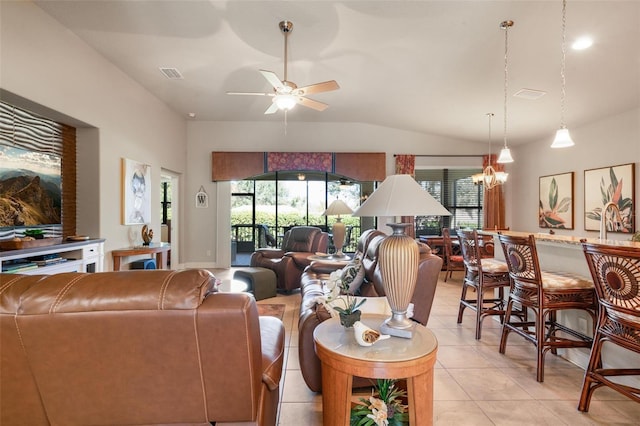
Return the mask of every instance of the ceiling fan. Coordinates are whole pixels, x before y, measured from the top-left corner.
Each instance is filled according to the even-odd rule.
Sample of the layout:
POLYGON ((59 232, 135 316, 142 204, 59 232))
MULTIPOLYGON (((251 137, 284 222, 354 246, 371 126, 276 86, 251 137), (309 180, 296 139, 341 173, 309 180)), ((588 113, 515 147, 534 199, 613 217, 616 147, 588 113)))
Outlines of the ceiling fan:
POLYGON ((273 87, 274 91, 269 93, 255 92, 226 92, 230 95, 241 95, 264 96, 272 97, 272 103, 267 109, 264 114, 272 114, 280 110, 289 111, 297 104, 320 111, 325 110, 329 105, 306 97, 307 95, 335 90, 339 89, 339 86, 335 80, 318 83, 302 87, 298 87, 295 83, 287 80, 288 35, 293 30, 293 23, 290 21, 280 21, 279 27, 284 36, 284 79, 280 80, 274 72, 263 70, 259 70, 264 77, 273 87))

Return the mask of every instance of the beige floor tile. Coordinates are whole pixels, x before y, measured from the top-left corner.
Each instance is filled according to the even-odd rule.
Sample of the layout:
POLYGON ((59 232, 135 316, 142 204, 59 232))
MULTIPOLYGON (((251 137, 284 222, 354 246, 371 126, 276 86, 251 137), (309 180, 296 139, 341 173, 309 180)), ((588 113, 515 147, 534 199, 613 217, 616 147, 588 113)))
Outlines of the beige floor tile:
POLYGON ((470 397, 446 370, 441 369, 439 370, 434 370, 434 401, 461 401, 470 400, 470 397))
POLYGON ((282 402, 280 409, 278 426, 322 426, 322 402, 302 403, 282 402))
POLYGON ((444 368, 490 368, 495 366, 482 356, 482 354, 473 346, 439 346, 438 351, 437 358, 444 368))
POLYGON ((318 394, 309 390, 305 383, 300 370, 287 370, 283 373, 286 375, 285 379, 285 383, 282 395, 282 402, 298 402, 296 403, 304 402, 304 403, 321 401, 321 394, 318 394))
POLYGON ((541 402, 533 400, 527 401, 513 401, 503 400, 497 401, 477 401, 477 404, 496 426, 546 425, 555 426, 569 424, 560 419, 556 414, 544 406, 541 402))
POLYGON ((474 401, 444 401, 434 400, 434 425, 443 426, 474 426, 495 425, 484 413, 474 401))
POLYGON ((289 370, 300 370, 299 358, 298 349, 297 347, 290 347, 288 353, 287 364, 286 368, 289 370))
POLYGON ((477 401, 488 400, 502 400, 506 401, 515 400, 527 400, 533 398, 512 379, 503 373, 500 369, 492 368, 484 368, 482 369, 446 369, 455 380, 472 399, 477 401))
MULTIPOLYGON (((631 417, 626 413, 618 412, 610 402, 598 401, 592 401, 589 413, 582 413, 577 410, 578 400, 574 400, 539 401, 546 407, 567 424, 574 425, 638 425, 640 417, 631 417)), ((624 403, 638 404, 630 401, 624 403)))

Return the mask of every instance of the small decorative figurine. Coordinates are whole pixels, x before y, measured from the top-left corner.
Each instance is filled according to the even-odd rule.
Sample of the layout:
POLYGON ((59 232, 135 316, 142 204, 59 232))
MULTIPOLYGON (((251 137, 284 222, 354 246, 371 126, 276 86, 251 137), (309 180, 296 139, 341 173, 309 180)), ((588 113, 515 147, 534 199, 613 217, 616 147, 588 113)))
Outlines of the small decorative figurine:
POLYGON ((143 241, 143 245, 148 246, 152 240, 153 238, 153 230, 147 227, 149 226, 145 224, 142 228, 141 234, 142 236, 143 241))
POLYGON ((353 326, 354 330, 355 337, 358 344, 362 346, 370 346, 377 342, 377 341, 387 339, 391 337, 390 335, 384 335, 377 331, 368 327, 360 321, 356 321, 353 326))

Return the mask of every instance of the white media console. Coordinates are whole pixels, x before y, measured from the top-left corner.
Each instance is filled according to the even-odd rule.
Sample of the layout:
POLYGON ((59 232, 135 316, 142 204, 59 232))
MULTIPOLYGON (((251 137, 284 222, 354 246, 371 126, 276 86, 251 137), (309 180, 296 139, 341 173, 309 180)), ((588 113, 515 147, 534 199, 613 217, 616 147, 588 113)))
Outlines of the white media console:
POLYGON ((103 272, 104 264, 104 239, 90 239, 85 241, 70 241, 43 247, 37 247, 14 250, 0 251, 0 271, 4 263, 12 263, 18 260, 30 260, 56 256, 66 260, 40 266, 36 268, 16 271, 15 273, 26 274, 53 274, 65 272, 103 272))

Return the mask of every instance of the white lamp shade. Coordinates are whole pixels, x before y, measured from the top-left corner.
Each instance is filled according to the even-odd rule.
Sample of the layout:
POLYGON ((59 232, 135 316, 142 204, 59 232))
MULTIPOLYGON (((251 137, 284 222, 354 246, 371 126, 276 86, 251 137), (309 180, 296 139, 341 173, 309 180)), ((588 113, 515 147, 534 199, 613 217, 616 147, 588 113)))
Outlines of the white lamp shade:
POLYGON ((506 147, 501 150, 497 163, 509 163, 514 162, 514 160, 512 156, 509 148, 506 147))
POLYGON ((345 203, 341 200, 335 199, 322 214, 324 216, 338 216, 346 214, 352 214, 353 210, 345 203))
POLYGON ((382 183, 353 214, 353 216, 448 216, 452 214, 418 184, 411 175, 389 175, 382 183))
POLYGON ((570 147, 574 145, 574 143, 570 136, 569 131, 566 127, 563 127, 558 130, 551 146, 551 148, 561 148, 570 147))

